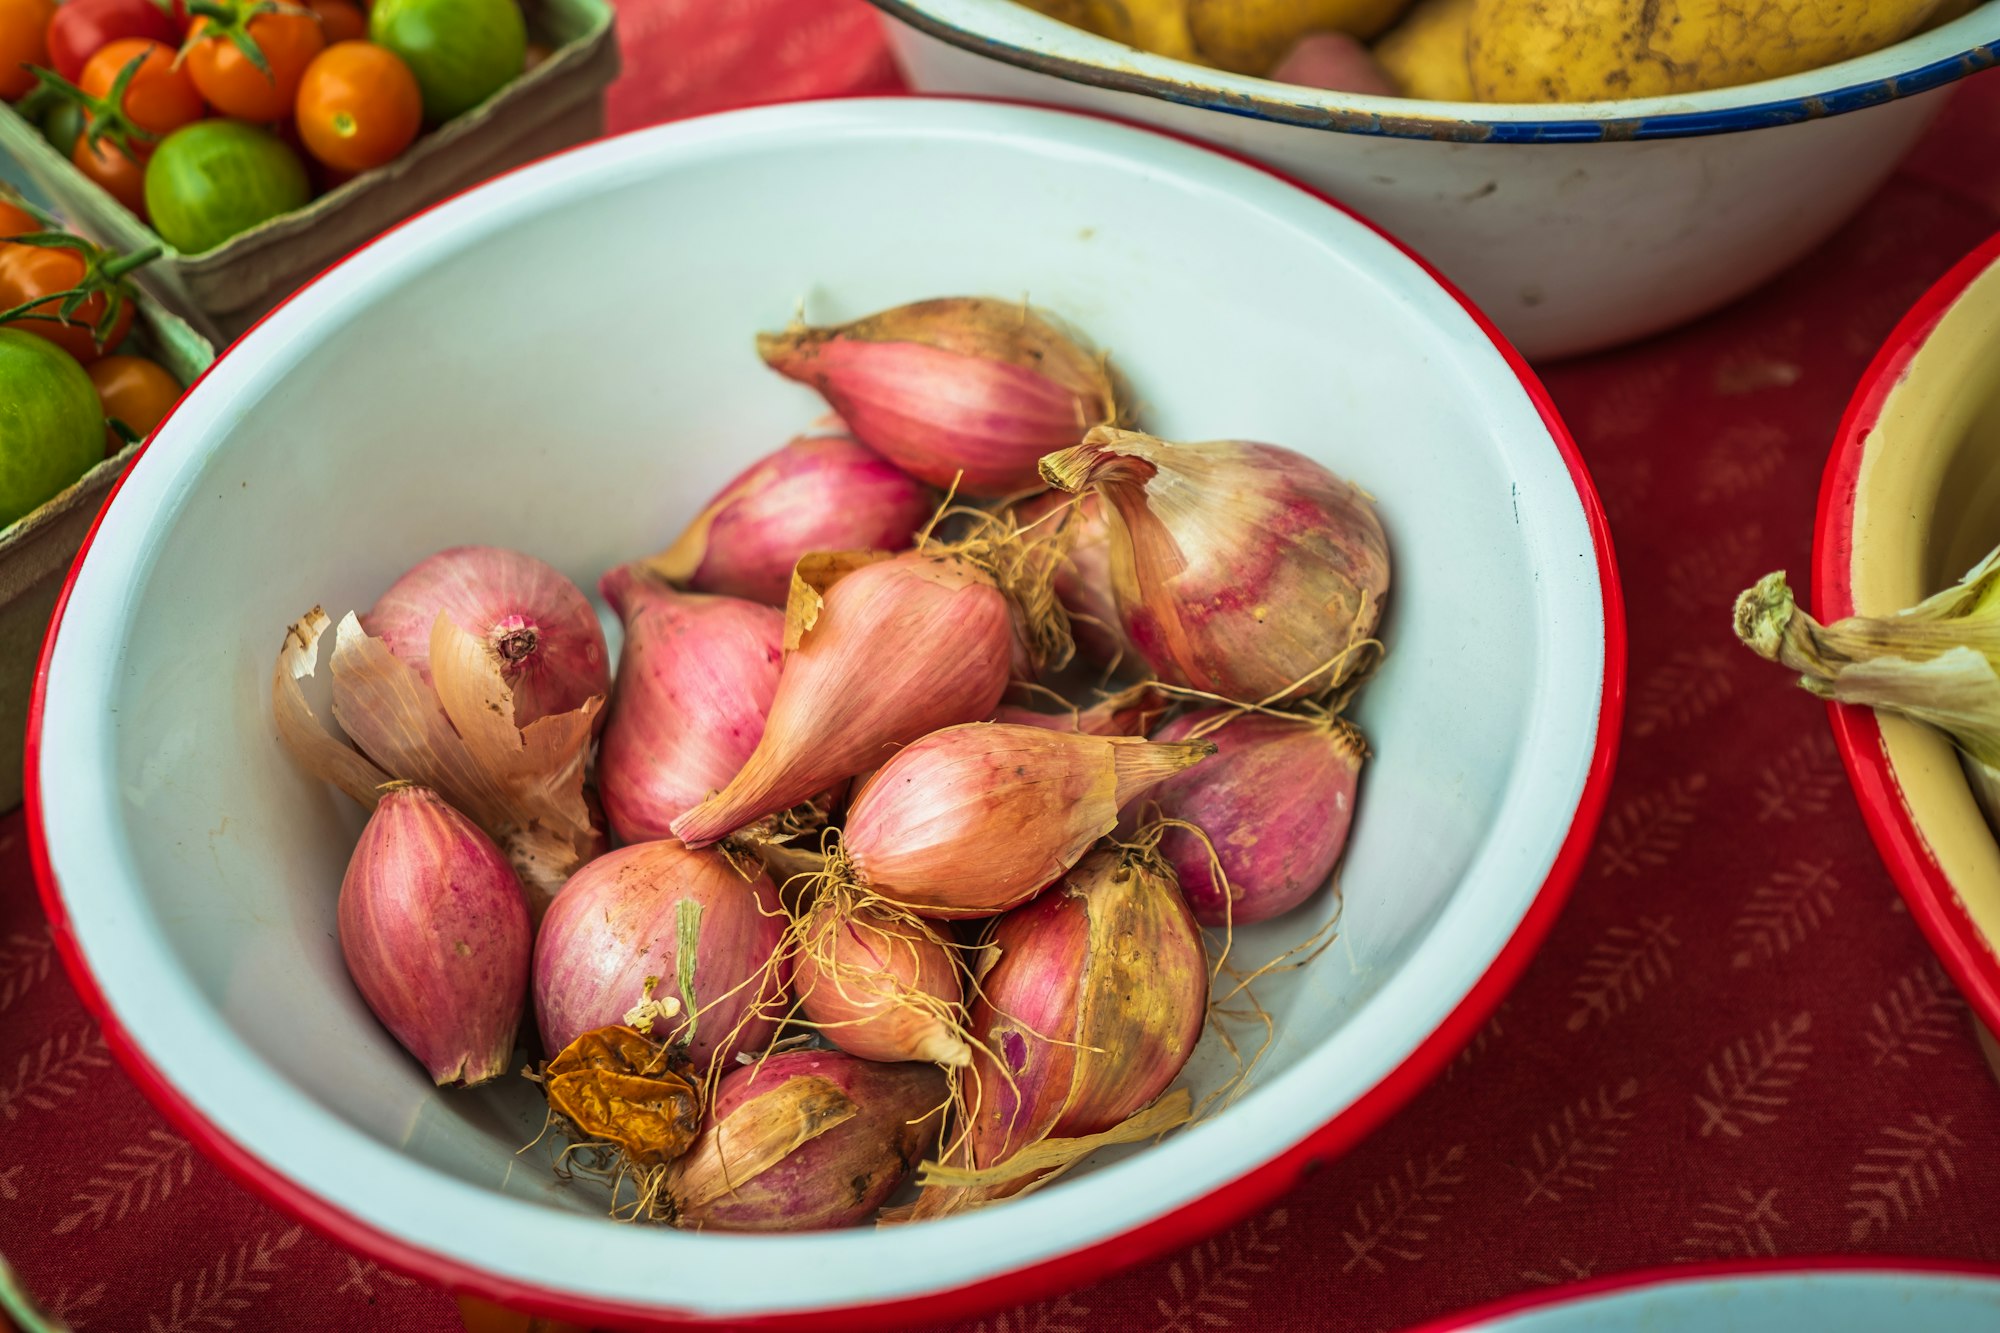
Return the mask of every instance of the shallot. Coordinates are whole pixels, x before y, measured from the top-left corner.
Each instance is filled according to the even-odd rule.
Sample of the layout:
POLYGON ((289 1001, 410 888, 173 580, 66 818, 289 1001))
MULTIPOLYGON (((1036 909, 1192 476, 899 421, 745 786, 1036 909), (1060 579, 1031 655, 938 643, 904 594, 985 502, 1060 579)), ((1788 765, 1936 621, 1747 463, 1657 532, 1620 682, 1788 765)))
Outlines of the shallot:
POLYGON ((683 1044, 697 1070, 728 1062, 737 1052, 763 1050, 782 1016, 787 977, 778 957, 785 921, 770 879, 760 871, 748 882, 732 861, 718 851, 691 851, 671 839, 630 845, 599 858, 570 878, 549 909, 535 942, 533 988, 539 1026, 546 1049, 561 1050, 585 1031, 626 1021, 643 1028, 659 1023, 655 1035, 683 1044))
POLYGON ((830 1051, 798 1050, 777 1053, 727 1074, 721 1081, 699 1137, 669 1171, 666 1192, 679 1225, 729 1231, 794 1231, 845 1227, 867 1219, 895 1191, 935 1141, 947 1093, 945 1076, 937 1066, 919 1063, 881 1064, 830 1051))
POLYGON ((971 1055, 961 1036, 963 988, 958 962, 949 946, 923 921, 853 897, 830 886, 822 890, 795 927, 794 979, 802 1012, 832 1042, 850 1054, 877 1061, 923 1060, 953 1066, 968 1064, 971 1055))
POLYGON ((817 389, 861 442, 922 482, 975 497, 1003 496, 1037 486, 1036 463, 1043 454, 1074 445, 1091 426, 1115 417, 1114 389, 1106 366, 1044 313, 1020 303, 980 298, 945 298, 900 306, 838 327, 794 329, 757 338, 758 353, 778 372, 817 389))
POLYGON ((1111 530, 1102 498, 1094 490, 1075 496, 1052 490, 1019 505, 1016 512, 1018 523, 1037 540, 1053 542, 1062 554, 1052 584, 1067 613, 1077 649, 1088 659, 1113 669, 1136 656, 1125 636, 1111 576, 1111 530))
POLYGON ((1099 426, 1079 446, 1041 460, 1042 473, 1051 484, 1076 493, 1094 487, 1112 505, 1111 572, 1126 635, 1162 680, 1245 703, 1327 693, 1370 665, 1379 651, 1372 638, 1388 590, 1390 570, 1386 537, 1369 496, 1308 458, 1277 446, 1234 441, 1174 445, 1140 433, 1099 426))
POLYGON ((785 620, 779 611, 736 598, 679 592, 639 567, 627 565, 604 575, 599 588, 624 621, 625 637, 597 766, 598 782, 611 825, 623 841, 644 841, 668 837, 672 821, 730 782, 758 746, 779 677, 785 620))
POLYGON ((1218 747, 1215 757, 1194 770, 1164 781, 1148 798, 1148 809, 1201 828, 1208 841, 1179 826, 1163 831, 1159 851, 1176 873, 1182 892, 1198 920, 1207 925, 1244 924, 1275 917, 1296 907, 1327 883, 1347 841, 1365 747, 1359 731, 1342 719, 1248 713, 1234 716, 1219 707, 1181 715, 1155 734, 1158 741, 1179 741, 1199 733, 1218 747), (1218 859, 1227 881, 1227 897, 1214 869, 1218 859))
POLYGON ((527 990, 531 937, 525 898, 504 855, 480 829, 427 788, 405 783, 389 783, 355 848, 341 886, 337 910, 341 950, 350 976, 374 1015, 441 1085, 475 1085, 505 1072, 527 990))
POLYGON ((516 726, 527 727, 543 717, 570 712, 609 689, 610 665, 603 634, 589 601, 573 583, 539 559, 503 547, 468 546, 446 549, 418 563, 397 579, 361 619, 362 628, 431 682, 431 638, 440 613, 485 645, 513 694, 516 726))
POLYGON ((852 874, 875 894, 931 918, 987 917, 1024 901, 1061 877, 1097 839, 1117 827, 1118 812, 1143 792, 1215 751, 1211 743, 1157 744, 1136 738, 1096 736, 995 723, 958 726, 937 731, 906 747, 870 777, 854 798, 843 828, 842 850, 852 874))
POLYGON ((694 591, 726 595, 782 607, 787 600, 793 568, 801 556, 817 551, 907 549, 935 506, 923 484, 844 434, 803 435, 748 467, 711 500, 668 549, 645 563, 655 572, 694 591))
POLYGON ((1013 616, 1011 604, 988 571, 968 559, 916 550, 882 558, 872 553, 802 559, 787 612, 786 653, 762 738, 746 763, 724 789, 673 821, 672 832, 693 848, 714 842, 761 817, 784 810, 882 762, 894 749, 941 727, 991 716, 1007 686, 1013 616))

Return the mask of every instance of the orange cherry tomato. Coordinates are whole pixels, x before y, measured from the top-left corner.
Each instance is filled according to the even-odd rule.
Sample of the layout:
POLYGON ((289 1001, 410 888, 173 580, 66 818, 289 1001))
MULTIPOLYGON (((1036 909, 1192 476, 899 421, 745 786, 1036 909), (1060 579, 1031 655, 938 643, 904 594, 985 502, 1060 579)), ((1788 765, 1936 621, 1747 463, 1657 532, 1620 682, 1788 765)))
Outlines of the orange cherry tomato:
POLYGON ((0 197, 0 239, 45 230, 31 213, 0 197))
MULTIPOLYGON (((0 245, 0 310, 10 310, 48 296, 49 300, 31 307, 29 314, 57 314, 56 295, 81 286, 89 275, 88 261, 77 250, 39 246, 0 245)), ((100 290, 87 297, 64 323, 40 318, 21 318, 4 326, 43 338, 61 347, 86 368, 123 341, 133 322, 133 302, 122 298, 107 335, 100 345, 92 330, 105 315, 107 296, 100 290)))
POLYGON ((259 49, 270 70, 260 70, 218 21, 205 17, 196 19, 184 51, 184 63, 198 91, 222 115, 266 125, 290 116, 304 70, 325 46, 318 18, 310 14, 262 13, 239 20, 242 34, 259 49))
POLYGON ((382 166, 402 153, 417 138, 423 115, 421 89, 407 65, 388 49, 363 42, 345 42, 327 48, 308 67, 298 93, 296 124, 309 153, 327 166, 343 172, 356 173, 382 166))
POLYGON ((71 154, 73 163, 86 175, 143 220, 146 216, 144 194, 145 152, 136 158, 107 138, 93 146, 86 135, 79 135, 71 154))
POLYGON ((142 38, 119 39, 104 46, 87 61, 78 81, 83 92, 98 99, 108 98, 120 74, 134 59, 144 58, 126 89, 121 106, 126 117, 140 129, 160 137, 205 115, 202 97, 184 68, 177 66, 175 50, 165 44, 142 38))
MULTIPOLYGON (((104 357, 87 367, 87 372, 98 393, 107 421, 118 420, 142 439, 150 435, 181 395, 182 386, 174 376, 155 362, 138 356, 115 355, 104 357)), ((125 442, 107 427, 107 452, 116 452, 125 442)))
POLYGON ((53 0, 0 0, 0 99, 11 101, 22 97, 36 86, 36 79, 25 67, 29 65, 47 66, 50 62, 46 33, 57 7, 53 0))
POLYGON ((324 41, 329 46, 342 42, 366 40, 368 21, 366 11, 352 0, 306 0, 306 6, 319 18, 324 41))

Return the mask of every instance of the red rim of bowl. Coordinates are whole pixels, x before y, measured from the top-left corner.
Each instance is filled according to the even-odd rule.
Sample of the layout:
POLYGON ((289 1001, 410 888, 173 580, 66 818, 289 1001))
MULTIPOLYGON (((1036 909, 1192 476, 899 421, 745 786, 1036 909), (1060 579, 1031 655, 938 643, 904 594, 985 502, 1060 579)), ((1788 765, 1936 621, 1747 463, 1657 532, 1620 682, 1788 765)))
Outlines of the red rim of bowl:
MULTIPOLYGON (((1971 918, 1911 814, 1882 741, 1874 710, 1829 702, 1828 709, 1834 737, 1870 835, 1913 916, 1937 956, 1988 1030, 2000 1031, 2000 955, 1971 918)), ((1854 510, 1861 469, 1887 401, 1940 321, 1975 280, 2000 260, 2000 234, 1994 235, 1958 263, 1918 300, 1889 336, 1866 372, 1843 418, 1823 478, 1818 502, 1813 563, 1813 614, 1824 623, 1853 615, 1854 510)))
MULTIPOLYGON (((66 577, 40 655, 31 699, 26 746, 25 803, 32 864, 57 951, 72 982, 122 1067, 167 1119, 254 1195, 340 1244, 389 1268, 452 1292, 558 1318, 635 1329, 699 1328, 873 1330, 888 1324, 964 1317, 1089 1283, 1213 1234, 1280 1196, 1306 1174, 1352 1147, 1422 1089, 1469 1040, 1518 978, 1558 915, 1589 853, 1611 784, 1623 716, 1627 649, 1623 596, 1609 528, 1592 479, 1548 392, 1520 354, 1475 304, 1418 254, 1351 208, 1263 163, 1199 141, 1108 116, 991 98, 891 96, 821 100, 965 101, 1029 107, 1039 112, 1108 121, 1234 160, 1283 182, 1380 235, 1450 295, 1492 342, 1535 407, 1568 469, 1590 533, 1601 587, 1604 628, 1604 674, 1592 759, 1572 822, 1542 887, 1490 965, 1448 1015, 1382 1080, 1294 1146, 1198 1200, 1087 1247, 969 1284, 885 1303, 753 1317, 715 1318, 535 1286, 408 1243, 312 1194, 223 1133, 162 1075, 119 1022, 82 956, 49 857, 40 786, 41 737, 50 661, 79 571, 132 469, 112 489, 66 577)), ((531 162, 429 206, 364 243, 298 289, 307 290, 353 255, 485 184, 537 165, 531 162)), ((216 365, 297 295, 296 291, 222 351, 216 365)), ((581 145, 545 156, 538 163, 589 147, 581 145)))
POLYGON ((1463 1333, 1496 1320, 1536 1310, 1567 1306, 1594 1298, 1641 1289, 1658 1288, 1723 1279, 1768 1276, 1871 1273, 1893 1276, 1961 1277, 2000 1281, 2000 1265, 1947 1259, 1852 1255, 1830 1255, 1714 1261, 1646 1268, 1519 1294, 1412 1327, 1404 1333, 1463 1333))

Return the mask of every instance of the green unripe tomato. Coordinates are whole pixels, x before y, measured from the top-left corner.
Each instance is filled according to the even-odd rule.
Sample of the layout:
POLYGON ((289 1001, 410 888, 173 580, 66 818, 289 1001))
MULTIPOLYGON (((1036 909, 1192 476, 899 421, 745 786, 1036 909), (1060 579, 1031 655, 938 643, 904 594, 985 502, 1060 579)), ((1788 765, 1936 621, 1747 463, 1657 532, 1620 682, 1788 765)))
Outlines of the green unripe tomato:
POLYGON ((409 66, 421 90, 426 123, 436 127, 478 106, 524 72, 527 30, 516 0, 377 0, 369 19, 369 39, 395 53, 409 66))
POLYGON ((40 507, 106 457, 105 420, 97 393, 86 372, 67 352, 48 340, 14 330, 0 329, 0 524, 10 524, 40 507))
POLYGON ((185 125, 162 140, 147 166, 144 181, 145 200, 153 226, 163 239, 183 254, 201 254, 273 218, 302 207, 310 201, 311 189, 305 166, 293 150, 267 130, 233 120, 209 119, 185 125))

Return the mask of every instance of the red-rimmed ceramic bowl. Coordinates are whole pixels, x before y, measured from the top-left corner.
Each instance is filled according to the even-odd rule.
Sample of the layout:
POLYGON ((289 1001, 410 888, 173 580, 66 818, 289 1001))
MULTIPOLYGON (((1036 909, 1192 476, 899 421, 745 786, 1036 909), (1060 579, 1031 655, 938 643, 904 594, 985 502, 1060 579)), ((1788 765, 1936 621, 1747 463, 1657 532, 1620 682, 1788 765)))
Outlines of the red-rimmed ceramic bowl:
POLYGON ((1958 1333, 2000 1327, 2000 1266, 1943 1260, 1832 1256, 1697 1263, 1616 1275, 1524 1294, 1420 1326, 1407 1333, 1771 1333, 1775 1330, 1810 1330, 1817 1333, 1958 1333))
MULTIPOLYGON (((2000 542, 2000 236, 1993 237, 1942 278, 1900 323, 1868 370, 1845 416, 1822 483, 1816 532, 1813 614, 1823 621, 1895 612, 1952 583, 2000 542)), ((1835 737, 1871 834, 1913 916, 1986 1027, 2000 1027, 2000 851, 1950 743, 1930 727, 1863 708, 1829 705, 1835 737)))
MULTIPOLYGON (((1624 630, 1604 524, 1572 445, 1539 387, 1479 317, 1390 241, 1310 192, 1210 151, 1113 123, 1029 108, 900 99, 767 108, 666 127, 590 146, 493 183, 392 232, 310 286, 223 356, 135 466, 80 561, 46 653, 31 771, 30 816, 47 901, 65 959, 134 1076, 193 1138, 267 1198, 383 1263, 462 1291, 617 1328, 701 1321, 835 1330, 958 1313, 1089 1280, 1225 1224, 1366 1132, 1438 1070, 1511 984, 1557 912, 1601 810, 1620 715, 1624 630), (283 627, 309 606, 365 607, 398 571, 441 545, 495 541, 537 552, 589 587, 602 568, 660 546, 721 481, 821 412, 812 395, 761 368, 750 340, 795 312, 832 320, 922 296, 1027 291, 1113 348, 1156 427, 1176 436, 1280 439, 1363 481, 1378 497, 1397 557, 1389 656, 1357 718, 1375 747, 1346 864, 1341 943, 1264 991, 1279 1037, 1248 1093, 1221 1115, 1142 1151, 1103 1158, 1037 1195, 940 1223, 787 1237, 683 1233, 609 1223, 601 1196, 555 1181, 541 1152, 517 1156, 543 1119, 524 1082, 441 1095, 372 1020, 346 979, 334 941, 334 897, 360 818, 345 799, 300 775, 272 738, 267 687, 283 627)), ((1331 893, 1299 916, 1237 932, 1235 959, 1273 956, 1336 910, 1331 893)), ((1197 1091, 1219 1083, 1230 1061, 1211 1047, 1189 1067, 1197 1091)))

